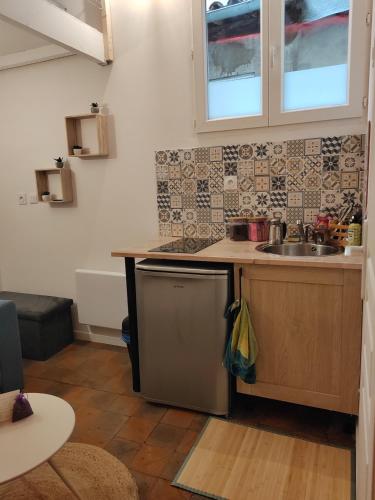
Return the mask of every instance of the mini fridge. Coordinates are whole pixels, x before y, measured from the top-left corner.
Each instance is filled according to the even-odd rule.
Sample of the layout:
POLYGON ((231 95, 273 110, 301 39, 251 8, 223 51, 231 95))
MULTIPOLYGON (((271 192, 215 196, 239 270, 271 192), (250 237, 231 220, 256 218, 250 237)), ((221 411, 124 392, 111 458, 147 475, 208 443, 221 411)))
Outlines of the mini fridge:
POLYGON ((226 310, 232 299, 232 266, 223 264, 192 262, 145 260, 136 265, 136 281, 140 390, 143 397, 150 401, 192 409, 217 415, 229 415, 229 375, 223 364, 225 349, 230 327, 225 316, 226 310))

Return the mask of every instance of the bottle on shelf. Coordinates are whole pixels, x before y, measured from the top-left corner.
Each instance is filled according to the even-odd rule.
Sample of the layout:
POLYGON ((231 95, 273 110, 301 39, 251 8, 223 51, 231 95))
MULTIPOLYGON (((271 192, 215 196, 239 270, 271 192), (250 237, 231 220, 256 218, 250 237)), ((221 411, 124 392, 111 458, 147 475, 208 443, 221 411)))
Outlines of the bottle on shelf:
POLYGON ((351 217, 348 229, 348 236, 347 240, 348 246, 361 246, 362 226, 362 212, 359 208, 351 217))

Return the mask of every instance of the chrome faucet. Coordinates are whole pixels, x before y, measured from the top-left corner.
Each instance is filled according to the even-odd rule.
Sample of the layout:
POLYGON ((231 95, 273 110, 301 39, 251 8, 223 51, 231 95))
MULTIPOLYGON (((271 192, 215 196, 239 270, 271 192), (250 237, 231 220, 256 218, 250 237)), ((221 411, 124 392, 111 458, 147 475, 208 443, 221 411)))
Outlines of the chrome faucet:
POLYGON ((302 220, 297 220, 296 223, 298 231, 298 235, 300 243, 301 243, 306 241, 305 237, 306 238, 304 226, 302 220))
POLYGON ((300 243, 308 243, 311 235, 311 240, 316 244, 327 245, 330 241, 330 232, 329 228, 317 228, 313 226, 308 224, 304 225, 302 220, 297 220, 296 223, 298 231, 297 234, 300 243))
POLYGON ((314 226, 307 224, 305 227, 304 238, 304 240, 307 244, 311 238, 312 241, 314 237, 314 226))
POLYGON ((330 243, 330 232, 329 228, 315 228, 313 231, 313 239, 315 243, 315 244, 319 244, 326 245, 330 243))
POLYGON ((308 243, 310 239, 310 235, 313 234, 313 228, 314 227, 309 224, 304 225, 302 221, 303 220, 297 220, 298 235, 299 237, 300 243, 308 243))

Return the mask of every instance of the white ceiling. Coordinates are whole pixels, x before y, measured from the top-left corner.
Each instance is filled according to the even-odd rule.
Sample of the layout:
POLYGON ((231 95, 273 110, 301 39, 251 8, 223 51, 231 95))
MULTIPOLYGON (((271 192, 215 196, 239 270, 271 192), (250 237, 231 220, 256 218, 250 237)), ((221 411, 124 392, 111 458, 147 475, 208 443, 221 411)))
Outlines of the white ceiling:
POLYGON ((0 20, 0 56, 35 48, 47 45, 50 43, 44 39, 24 29, 2 20, 0 20))
MULTIPOLYGON (((0 19, 0 56, 11 54, 17 52, 38 48, 47 45, 53 43, 23 28, 10 23, 7 21, 0 19)), ((100 0, 47 0, 61 8, 64 8, 67 12, 99 30, 101 30, 101 11, 97 5, 100 4, 100 0)))

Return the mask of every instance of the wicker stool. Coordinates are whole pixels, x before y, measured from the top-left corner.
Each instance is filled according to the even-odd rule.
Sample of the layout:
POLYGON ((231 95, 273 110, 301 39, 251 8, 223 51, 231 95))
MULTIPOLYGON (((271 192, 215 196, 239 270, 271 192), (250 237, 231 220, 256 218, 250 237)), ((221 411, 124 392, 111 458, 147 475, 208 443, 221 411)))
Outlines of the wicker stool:
POLYGON ((136 483, 127 468, 118 460, 103 449, 90 445, 74 443, 68 443, 52 457, 49 461, 22 477, 0 486, 0 500, 38 500, 42 498, 46 500, 66 500, 76 498, 83 500, 138 500, 138 491, 136 483))

